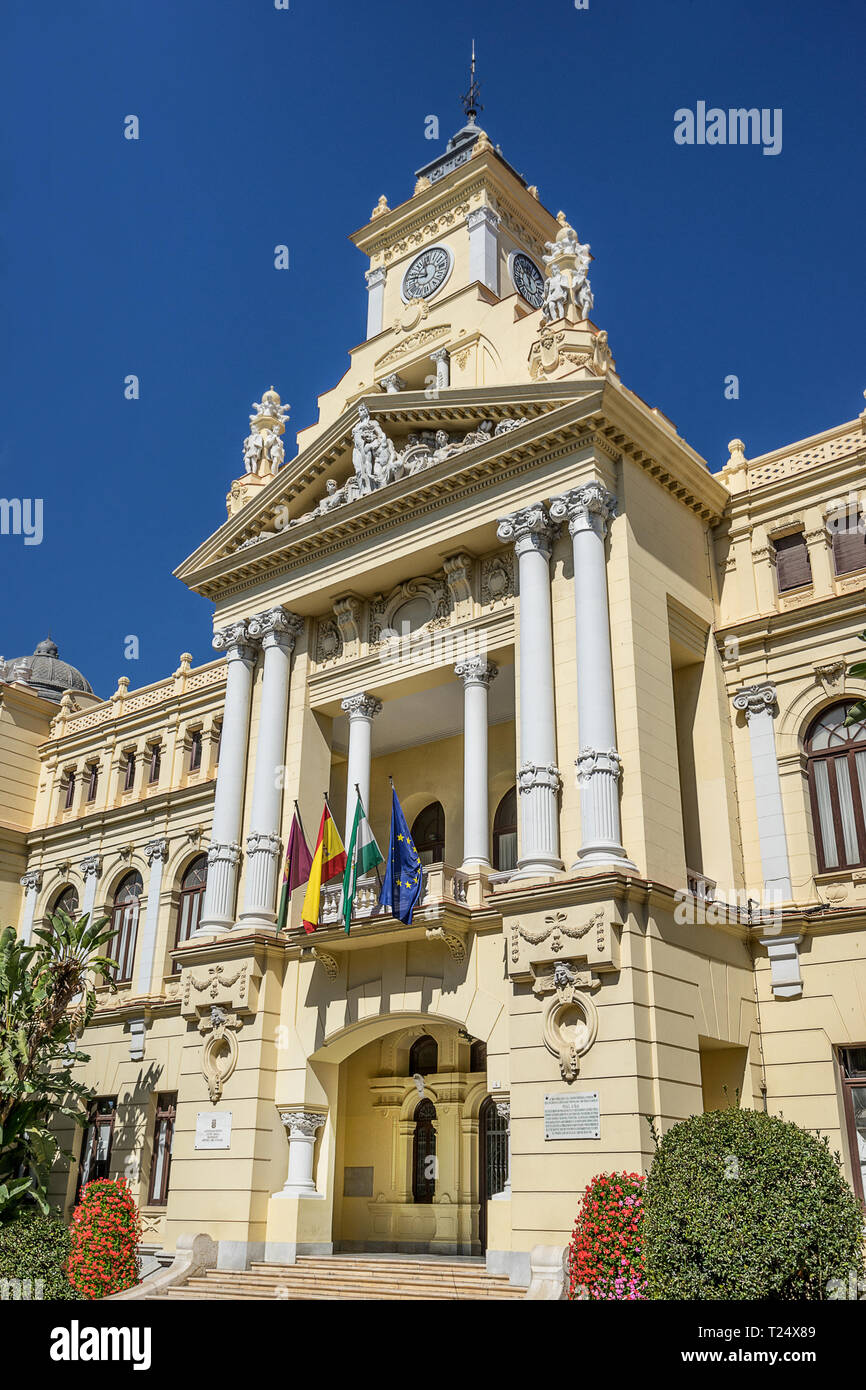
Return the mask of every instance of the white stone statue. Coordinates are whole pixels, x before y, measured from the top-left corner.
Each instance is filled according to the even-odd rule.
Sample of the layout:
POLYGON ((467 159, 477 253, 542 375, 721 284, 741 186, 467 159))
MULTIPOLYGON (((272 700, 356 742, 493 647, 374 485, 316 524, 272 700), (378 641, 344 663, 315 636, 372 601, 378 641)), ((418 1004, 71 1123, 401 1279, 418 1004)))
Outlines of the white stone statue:
POLYGON ((368 407, 363 402, 359 408, 359 419, 352 431, 353 441, 353 470, 360 484, 360 492, 370 492, 386 484, 390 479, 397 463, 396 450, 379 423, 371 419, 368 407))
POLYGON ((251 424, 263 418, 275 421, 284 425, 291 409, 288 404, 281 404, 279 396, 272 388, 264 394, 261 402, 254 402, 252 406, 254 413, 249 418, 251 424))
POLYGON ((568 299, 568 290, 558 266, 554 265, 544 283, 542 306, 542 314, 545 321, 550 322, 555 322, 564 318, 568 299))
POLYGON ((594 299, 588 279, 584 278, 577 291, 577 304, 581 319, 588 319, 594 304, 594 299))
POLYGON ((248 437, 244 440, 243 453, 245 472, 251 475, 258 475, 265 445, 262 435, 257 431, 252 431, 248 437))

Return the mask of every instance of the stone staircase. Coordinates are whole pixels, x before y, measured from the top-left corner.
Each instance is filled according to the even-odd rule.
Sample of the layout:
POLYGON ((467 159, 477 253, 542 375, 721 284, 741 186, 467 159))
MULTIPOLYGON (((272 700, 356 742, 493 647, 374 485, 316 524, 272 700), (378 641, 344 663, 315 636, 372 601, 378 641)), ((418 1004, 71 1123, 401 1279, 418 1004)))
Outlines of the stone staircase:
POLYGON ((367 1256, 340 1255, 323 1257, 300 1256, 295 1264, 253 1262, 249 1271, 209 1270, 160 1296, 173 1300, 417 1300, 430 1301, 524 1299, 527 1290, 509 1283, 508 1277, 489 1275, 482 1261, 367 1256))

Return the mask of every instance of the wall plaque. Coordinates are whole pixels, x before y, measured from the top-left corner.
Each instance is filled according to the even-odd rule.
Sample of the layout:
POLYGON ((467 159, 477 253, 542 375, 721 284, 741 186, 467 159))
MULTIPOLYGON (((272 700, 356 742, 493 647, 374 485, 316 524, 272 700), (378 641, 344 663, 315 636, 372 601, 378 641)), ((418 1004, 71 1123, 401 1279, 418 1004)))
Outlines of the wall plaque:
POLYGON ((598 1092, 572 1092, 567 1094, 546 1094, 544 1100, 545 1140, 560 1139, 600 1139, 600 1113, 598 1092))
POLYGON ((213 1111, 211 1112, 197 1112, 194 1149, 230 1149, 232 1112, 223 1111, 213 1111))
POLYGON ((373 1166, 359 1166, 355 1167, 345 1167, 344 1174, 343 1197, 356 1197, 371 1198, 373 1194, 373 1186, 374 1170, 373 1166))

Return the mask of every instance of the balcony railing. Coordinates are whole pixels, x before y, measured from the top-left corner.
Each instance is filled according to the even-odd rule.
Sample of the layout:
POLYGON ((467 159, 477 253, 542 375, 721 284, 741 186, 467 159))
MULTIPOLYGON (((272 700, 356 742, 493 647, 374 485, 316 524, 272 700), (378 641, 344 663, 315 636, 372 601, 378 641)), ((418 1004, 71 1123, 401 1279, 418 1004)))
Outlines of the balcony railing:
MULTIPOLYGON (((482 905, 486 878, 481 874, 467 874, 447 864, 439 863, 423 867, 423 893, 419 904, 421 908, 434 907, 440 904, 467 908, 482 905)), ((379 882, 375 881, 358 884, 353 903, 352 921, 374 918, 390 919, 390 911, 379 906, 379 882)), ((320 927, 334 927, 343 920, 342 885, 337 882, 323 886, 319 922, 320 927)))

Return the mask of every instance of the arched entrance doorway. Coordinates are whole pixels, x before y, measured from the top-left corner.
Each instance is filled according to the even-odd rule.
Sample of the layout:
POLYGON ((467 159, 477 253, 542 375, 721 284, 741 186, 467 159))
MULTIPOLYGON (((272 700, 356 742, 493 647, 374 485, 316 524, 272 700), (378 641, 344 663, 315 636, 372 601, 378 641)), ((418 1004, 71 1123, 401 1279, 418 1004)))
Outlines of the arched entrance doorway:
POLYGON ((482 1104, 479 1114, 479 1177, 478 1181, 479 1201, 478 1232, 482 1253, 487 1249, 487 1201, 505 1188, 508 1174, 508 1149, 509 1137, 507 1120, 500 1116, 494 1098, 488 1096, 482 1104))
POLYGON ((425 1019, 423 1023, 403 1024, 363 1045, 339 1062, 333 1165, 333 1246, 336 1251, 352 1252, 375 1251, 477 1256, 481 1250, 478 1225, 479 1189, 478 1116, 486 1090, 486 1072, 474 1069, 473 1039, 459 1025, 425 1019))

